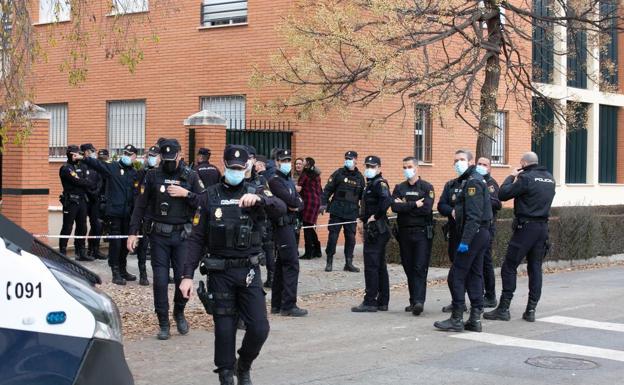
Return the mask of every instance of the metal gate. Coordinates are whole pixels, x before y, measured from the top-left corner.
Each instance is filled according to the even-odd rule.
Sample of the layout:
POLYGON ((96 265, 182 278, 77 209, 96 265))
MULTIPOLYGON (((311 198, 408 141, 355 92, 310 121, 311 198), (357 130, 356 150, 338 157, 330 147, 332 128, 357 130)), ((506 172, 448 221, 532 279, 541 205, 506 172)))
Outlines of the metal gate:
POLYGON ((248 121, 244 129, 228 129, 226 132, 226 143, 230 144, 251 145, 255 147, 258 153, 269 157, 273 148, 292 149, 292 139, 293 133, 290 122, 255 121, 248 121))

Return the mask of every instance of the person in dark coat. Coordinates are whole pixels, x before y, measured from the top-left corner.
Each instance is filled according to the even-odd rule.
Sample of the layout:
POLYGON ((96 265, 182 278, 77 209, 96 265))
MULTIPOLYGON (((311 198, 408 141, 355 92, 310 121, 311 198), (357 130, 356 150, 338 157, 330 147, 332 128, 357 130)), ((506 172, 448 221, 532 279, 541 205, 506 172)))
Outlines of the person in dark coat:
POLYGON ((320 171, 315 165, 315 161, 312 157, 307 157, 302 173, 298 180, 298 184, 301 188, 300 195, 304 202, 304 208, 302 212, 302 217, 304 229, 304 234, 305 252, 299 259, 309 259, 322 257, 321 245, 318 238, 315 228, 310 226, 316 225, 317 220, 320 209, 322 190, 320 176, 320 171))

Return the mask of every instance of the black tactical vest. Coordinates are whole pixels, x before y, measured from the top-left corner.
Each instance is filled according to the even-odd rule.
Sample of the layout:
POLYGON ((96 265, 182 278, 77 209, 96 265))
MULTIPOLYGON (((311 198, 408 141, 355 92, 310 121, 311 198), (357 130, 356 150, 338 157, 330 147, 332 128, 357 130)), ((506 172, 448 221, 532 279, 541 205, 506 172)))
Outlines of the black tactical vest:
POLYGON ((154 170, 155 174, 152 194, 155 198, 152 208, 153 220, 164 223, 171 224, 178 224, 190 222, 192 217, 193 211, 185 198, 173 198, 165 191, 169 185, 178 185, 188 190, 192 190, 189 179, 190 174, 186 168, 182 168, 172 175, 164 173, 161 169, 154 170))
MULTIPOLYGON (((415 202, 425 197, 428 192, 425 188, 425 184, 418 180, 412 187, 407 180, 398 185, 399 196, 404 198, 406 202, 415 202)), ((399 213, 397 216, 397 222, 400 227, 423 227, 432 224, 432 214, 422 215, 417 215, 410 213, 399 213)))

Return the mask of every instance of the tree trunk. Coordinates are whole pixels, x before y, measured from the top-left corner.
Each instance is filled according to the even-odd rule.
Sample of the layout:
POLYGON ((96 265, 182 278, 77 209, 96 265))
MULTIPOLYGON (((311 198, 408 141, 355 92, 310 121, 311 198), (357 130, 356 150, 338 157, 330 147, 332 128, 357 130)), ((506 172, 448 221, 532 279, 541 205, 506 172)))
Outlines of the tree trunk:
POLYGON ((486 1, 486 12, 493 10, 498 11, 498 15, 487 20, 488 38, 489 47, 498 47, 496 52, 492 51, 488 51, 488 56, 485 76, 483 85, 481 89, 480 104, 480 115, 478 136, 476 148, 476 158, 483 157, 491 158, 493 139, 495 137, 497 128, 495 120, 497 109, 497 96, 500 78, 500 48, 502 41, 501 31, 500 12, 495 0, 486 1))

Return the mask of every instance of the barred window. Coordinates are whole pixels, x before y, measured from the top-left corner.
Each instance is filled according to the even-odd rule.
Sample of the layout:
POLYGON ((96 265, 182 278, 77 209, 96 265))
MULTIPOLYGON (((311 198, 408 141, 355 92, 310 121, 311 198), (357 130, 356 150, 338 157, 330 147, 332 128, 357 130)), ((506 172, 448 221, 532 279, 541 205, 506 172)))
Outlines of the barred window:
POLYGON ((201 21, 203 26, 212 26, 236 24, 243 24, 247 22, 247 17, 248 5, 246 0, 204 0, 201 9, 201 21))
POLYGON ((119 154, 127 144, 132 144, 141 152, 145 146, 145 100, 126 100, 124 101, 109 101, 107 104, 107 117, 108 147, 112 153, 119 154))
POLYGON ((68 21, 70 20, 71 10, 71 4, 70 0, 39 0, 39 23, 48 23, 68 21))
POLYGON ((245 129, 245 96, 238 95, 234 96, 207 96, 201 98, 201 110, 208 110, 221 116, 226 120, 227 129, 245 129))
POLYGON ((497 127, 495 132, 494 139, 492 145, 492 149, 491 164, 507 164, 507 159, 506 157, 507 153, 506 149, 507 129, 507 112, 503 111, 498 111, 495 116, 495 123, 497 127))
POLYGON ((432 163, 432 124, 431 119, 430 106, 426 105, 416 105, 415 110, 414 142, 414 153, 419 162, 426 163, 432 163))
POLYGON ((143 12, 147 12, 149 9, 149 4, 148 0, 113 0, 112 9, 112 14, 126 14, 143 12))
POLYGON ((40 104, 39 106, 43 108, 52 115, 49 124, 49 158, 66 158, 67 139, 68 105, 65 103, 59 103, 57 104, 40 104))

